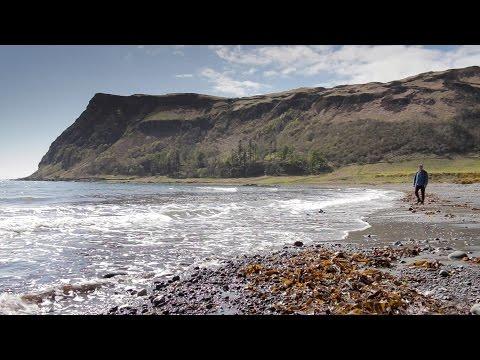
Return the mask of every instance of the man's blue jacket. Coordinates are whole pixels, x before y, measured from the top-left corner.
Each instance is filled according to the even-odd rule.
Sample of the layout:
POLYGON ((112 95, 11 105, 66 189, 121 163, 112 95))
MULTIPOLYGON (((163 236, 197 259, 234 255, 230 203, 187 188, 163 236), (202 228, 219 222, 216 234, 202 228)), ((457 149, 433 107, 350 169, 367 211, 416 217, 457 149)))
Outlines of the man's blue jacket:
POLYGON ((428 173, 424 170, 420 170, 422 171, 419 171, 415 174, 413 184, 415 186, 427 186, 428 182, 428 173))

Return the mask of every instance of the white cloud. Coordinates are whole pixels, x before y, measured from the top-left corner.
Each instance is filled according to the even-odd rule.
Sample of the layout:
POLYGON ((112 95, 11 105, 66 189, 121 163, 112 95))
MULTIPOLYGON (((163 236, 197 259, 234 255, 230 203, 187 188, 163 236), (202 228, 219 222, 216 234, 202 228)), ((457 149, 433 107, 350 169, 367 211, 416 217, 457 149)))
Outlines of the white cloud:
POLYGON ((265 85, 260 83, 247 80, 235 80, 226 72, 221 73, 214 70, 210 68, 205 68, 199 74, 213 84, 213 89, 220 93, 240 97, 244 96, 257 94, 260 89, 268 87, 265 85))
POLYGON ((272 77, 278 75, 278 72, 274 70, 267 70, 269 71, 264 71, 263 74, 265 77, 272 77))
POLYGON ((245 75, 251 75, 257 72, 258 71, 257 69, 252 67, 253 68, 250 68, 242 73, 245 75))
POLYGON ((187 46, 185 45, 173 45, 173 54, 176 55, 184 56, 185 54, 183 49, 187 46))
POLYGON ((136 48, 144 52, 145 54, 153 56, 165 53, 165 51, 171 50, 174 55, 178 55, 183 56, 186 54, 184 52, 187 47, 187 45, 137 45, 136 48))
POLYGON ((188 74, 189 73, 185 74, 178 74, 174 76, 177 78, 192 78, 195 76, 192 74, 188 74))
POLYGON ((296 46, 267 46, 253 47, 231 46, 211 46, 211 50, 220 58, 229 64, 242 67, 261 69, 264 77, 299 75, 305 77, 324 77, 324 85, 331 85, 373 82, 373 81, 386 82, 399 79, 429 71, 437 71, 475 65, 480 65, 480 46, 458 46, 447 49, 429 48, 422 46, 370 46, 366 45, 360 46, 311 46, 300 45, 296 46))

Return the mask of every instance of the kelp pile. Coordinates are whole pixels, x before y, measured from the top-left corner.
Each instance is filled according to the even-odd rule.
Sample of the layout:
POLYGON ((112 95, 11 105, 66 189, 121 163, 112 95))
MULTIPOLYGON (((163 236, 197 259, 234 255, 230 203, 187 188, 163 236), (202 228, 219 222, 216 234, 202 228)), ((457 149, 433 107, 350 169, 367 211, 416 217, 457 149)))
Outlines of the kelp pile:
POLYGON ((478 264, 480 265, 480 257, 472 257, 470 258, 466 257, 462 259, 465 261, 467 261, 471 263, 478 264))
POLYGON ((271 313, 288 314, 413 314, 432 313, 439 314, 447 312, 440 303, 415 291, 406 281, 379 269, 379 267, 390 267, 392 261, 398 259, 401 253, 405 255, 417 253, 418 249, 412 250, 398 249, 381 249, 374 251, 372 255, 357 253, 348 254, 343 252, 335 252, 324 248, 304 251, 291 257, 272 259, 263 263, 252 263, 240 269, 240 275, 247 280, 246 290, 250 292, 253 298, 271 303, 270 309, 271 313))

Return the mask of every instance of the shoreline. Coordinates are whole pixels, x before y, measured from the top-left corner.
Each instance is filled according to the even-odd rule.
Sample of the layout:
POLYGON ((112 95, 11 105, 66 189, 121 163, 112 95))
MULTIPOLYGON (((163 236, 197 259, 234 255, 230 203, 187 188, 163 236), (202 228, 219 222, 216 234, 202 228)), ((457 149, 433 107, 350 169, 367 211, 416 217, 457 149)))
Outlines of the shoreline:
MULTIPOLYGON (((350 232, 345 239, 305 246, 301 244, 287 244, 280 250, 265 254, 254 254, 233 258, 214 268, 195 268, 167 281, 157 281, 144 291, 145 295, 128 304, 107 310, 106 314, 134 314, 157 315, 186 314, 468 314, 480 300, 480 244, 475 240, 480 231, 477 212, 480 208, 480 199, 474 199, 470 204, 462 201, 471 197, 464 187, 437 184, 429 187, 425 206, 412 205, 409 197, 394 201, 392 209, 371 214, 365 220, 371 226, 366 229, 350 232), (456 250, 465 252, 465 258, 452 259, 448 256, 456 250)), ((410 193, 408 186, 387 186, 386 189, 394 189, 410 193)))
POLYGON ((35 181, 95 181, 118 182, 151 183, 166 183, 171 184, 180 183, 211 184, 220 185, 224 184, 233 185, 249 184, 256 185, 327 184, 378 185, 410 183, 419 162, 424 163, 426 168, 429 172, 431 183, 436 182, 469 184, 480 182, 480 157, 475 154, 467 154, 462 156, 444 157, 430 157, 418 156, 408 159, 400 158, 390 161, 365 164, 354 164, 346 165, 336 168, 331 172, 315 175, 299 175, 295 176, 289 175, 251 177, 247 178, 218 178, 214 177, 194 178, 174 178, 156 175, 145 176, 129 175, 110 175, 102 174, 87 176, 80 176, 67 172, 63 172, 48 176, 37 175, 37 179, 31 179, 32 175, 16 180, 35 181))

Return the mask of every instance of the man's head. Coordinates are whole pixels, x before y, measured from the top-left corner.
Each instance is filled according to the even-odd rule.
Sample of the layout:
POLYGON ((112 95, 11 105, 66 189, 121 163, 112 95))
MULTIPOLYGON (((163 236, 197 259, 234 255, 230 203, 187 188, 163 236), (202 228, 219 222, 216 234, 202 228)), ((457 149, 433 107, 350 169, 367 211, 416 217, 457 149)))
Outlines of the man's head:
POLYGON ((423 164, 419 164, 418 167, 418 168, 420 171, 423 170, 424 167, 423 164))

